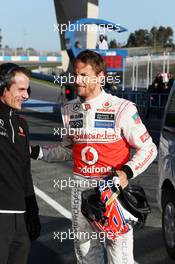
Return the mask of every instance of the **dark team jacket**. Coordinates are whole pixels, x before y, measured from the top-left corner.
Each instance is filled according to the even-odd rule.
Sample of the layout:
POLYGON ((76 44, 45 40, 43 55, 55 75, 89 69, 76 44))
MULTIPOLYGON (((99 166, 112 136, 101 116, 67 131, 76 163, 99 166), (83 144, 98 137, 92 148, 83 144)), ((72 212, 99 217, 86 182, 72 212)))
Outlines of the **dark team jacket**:
POLYGON ((6 105, 0 102, 0 210, 17 210, 19 211, 26 210, 25 197, 29 196, 34 194, 34 192, 31 174, 30 157, 29 148, 28 131, 28 127, 26 121, 17 115, 14 110, 10 108, 6 105))

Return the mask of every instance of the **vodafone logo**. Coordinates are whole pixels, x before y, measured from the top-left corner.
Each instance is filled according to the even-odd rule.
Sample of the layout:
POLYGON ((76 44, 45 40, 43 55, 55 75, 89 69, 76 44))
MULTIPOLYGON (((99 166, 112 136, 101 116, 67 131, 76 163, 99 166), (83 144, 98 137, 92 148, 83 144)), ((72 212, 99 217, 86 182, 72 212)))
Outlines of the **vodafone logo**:
POLYGON ((102 106, 105 108, 107 108, 111 107, 112 103, 110 101, 107 101, 103 102, 102 106))
POLYGON ((100 174, 98 173, 103 174, 109 172, 111 169, 111 167, 107 166, 109 167, 95 167, 94 165, 91 167, 85 166, 84 168, 80 168, 80 171, 83 173, 90 173, 95 174, 93 173, 100 174))
POLYGON ((89 165, 92 165, 96 163, 98 159, 98 154, 96 150, 92 147, 86 146, 88 147, 83 148, 81 152, 81 157, 83 162, 89 165))

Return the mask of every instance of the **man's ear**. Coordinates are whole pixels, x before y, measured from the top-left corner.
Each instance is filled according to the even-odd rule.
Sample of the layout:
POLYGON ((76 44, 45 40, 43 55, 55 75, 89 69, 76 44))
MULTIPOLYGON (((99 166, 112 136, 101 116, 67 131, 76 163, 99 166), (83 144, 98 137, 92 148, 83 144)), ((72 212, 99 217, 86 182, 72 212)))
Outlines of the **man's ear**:
POLYGON ((2 87, 0 90, 0 94, 1 98, 3 95, 4 97, 5 91, 6 90, 8 89, 6 87, 2 87))
POLYGON ((100 71, 102 72, 98 73, 98 76, 105 76, 105 75, 104 71, 100 71))
POLYGON ((6 87, 2 90, 4 91, 1 91, 0 96, 0 100, 4 103, 5 102, 5 98, 9 97, 8 96, 7 94, 8 90, 6 87))
POLYGON ((6 91, 9 91, 6 86, 3 91, 2 96, 6 96, 4 95, 8 92, 6 91))
POLYGON ((98 79, 98 83, 100 83, 102 85, 106 84, 105 83, 105 73, 102 71, 97 75, 98 79))

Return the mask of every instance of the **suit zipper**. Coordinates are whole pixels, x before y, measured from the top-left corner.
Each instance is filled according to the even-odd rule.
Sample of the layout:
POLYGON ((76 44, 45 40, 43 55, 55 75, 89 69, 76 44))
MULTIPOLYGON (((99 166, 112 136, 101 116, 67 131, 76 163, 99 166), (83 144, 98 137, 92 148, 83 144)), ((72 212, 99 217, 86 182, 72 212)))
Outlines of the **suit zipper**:
POLYGON ((12 110, 10 110, 10 117, 9 122, 11 127, 12 133, 12 142, 15 143, 14 136, 14 128, 13 127, 11 118, 12 114, 12 110))

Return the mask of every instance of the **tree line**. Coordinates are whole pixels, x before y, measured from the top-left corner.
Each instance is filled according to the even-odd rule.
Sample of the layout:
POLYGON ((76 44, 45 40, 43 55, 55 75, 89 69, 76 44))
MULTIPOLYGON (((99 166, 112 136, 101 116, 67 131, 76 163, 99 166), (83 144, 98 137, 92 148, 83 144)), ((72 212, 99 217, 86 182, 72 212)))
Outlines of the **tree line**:
MULTIPOLYGON (((136 30, 130 34, 126 43, 127 44, 123 46, 126 47, 134 47, 147 46, 152 47, 155 49, 158 47, 162 48, 167 47, 173 47, 175 46, 173 42, 173 33, 174 33, 172 28, 168 26, 168 27, 161 26, 159 27, 154 27, 156 26, 152 27, 150 31, 146 29, 140 29, 136 30)), ((111 48, 116 48, 120 46, 115 39, 114 39, 110 41, 109 46, 111 48)))
POLYGON ((127 47, 149 46, 153 47, 157 46, 162 47, 172 46, 173 44, 173 30, 170 26, 166 27, 161 26, 158 28, 153 26, 149 32, 147 29, 141 29, 137 30, 133 33, 130 33, 127 43, 127 47))

